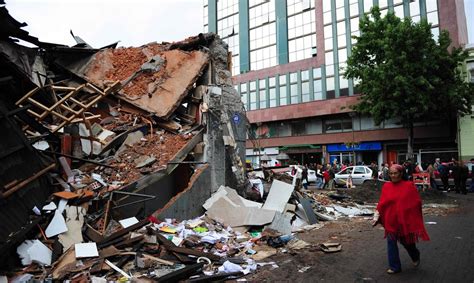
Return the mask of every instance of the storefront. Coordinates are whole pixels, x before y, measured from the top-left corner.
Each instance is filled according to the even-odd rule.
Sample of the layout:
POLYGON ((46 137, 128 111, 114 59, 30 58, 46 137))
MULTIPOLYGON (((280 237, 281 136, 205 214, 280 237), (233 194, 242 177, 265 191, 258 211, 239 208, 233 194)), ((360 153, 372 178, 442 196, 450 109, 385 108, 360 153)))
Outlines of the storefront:
POLYGON ((381 142, 364 142, 353 145, 339 144, 331 144, 326 146, 327 155, 331 164, 336 160, 339 164, 343 163, 350 164, 369 164, 374 161, 381 165, 383 159, 382 148, 381 142))
POLYGON ((306 144, 300 145, 290 145, 282 146, 278 148, 280 152, 286 153, 290 158, 290 163, 306 165, 307 164, 322 164, 323 159, 322 148, 320 145, 306 144))

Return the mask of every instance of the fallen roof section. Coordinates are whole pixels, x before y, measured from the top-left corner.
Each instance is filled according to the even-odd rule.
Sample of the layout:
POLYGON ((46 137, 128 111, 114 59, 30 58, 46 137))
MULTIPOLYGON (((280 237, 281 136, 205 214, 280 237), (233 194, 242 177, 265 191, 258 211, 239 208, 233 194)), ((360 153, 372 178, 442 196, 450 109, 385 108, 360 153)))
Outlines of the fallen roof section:
POLYGON ((128 102, 163 119, 168 119, 177 108, 188 93, 209 62, 209 54, 199 50, 189 51, 176 50, 162 51, 163 47, 154 43, 137 48, 133 47, 103 50, 94 55, 87 65, 80 69, 70 70, 96 85, 103 87, 111 81, 120 80, 124 86, 119 93, 122 98, 128 102), (155 69, 146 69, 152 62, 156 63, 155 69), (155 61, 160 61, 158 65, 155 61))

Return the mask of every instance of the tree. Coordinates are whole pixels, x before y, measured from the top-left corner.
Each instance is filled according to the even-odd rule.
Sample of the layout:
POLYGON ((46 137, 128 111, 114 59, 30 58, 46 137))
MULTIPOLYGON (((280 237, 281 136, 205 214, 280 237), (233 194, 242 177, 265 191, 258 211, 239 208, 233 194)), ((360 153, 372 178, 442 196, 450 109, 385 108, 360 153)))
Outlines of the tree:
POLYGON ((407 151, 409 158, 413 158, 413 126, 414 122, 430 119, 446 119, 470 113, 474 90, 474 85, 464 82, 460 74, 459 65, 466 57, 467 53, 460 48, 449 48, 451 41, 448 31, 441 31, 437 42, 431 34, 431 25, 424 20, 414 24, 410 18, 401 19, 390 13, 382 18, 378 7, 373 7, 370 14, 362 18, 359 25, 361 35, 353 37, 357 40, 347 61, 347 67, 345 71, 345 77, 354 79, 357 88, 362 94, 358 103, 351 108, 358 113, 371 115, 378 126, 383 120, 396 119, 407 129, 408 141, 407 151))

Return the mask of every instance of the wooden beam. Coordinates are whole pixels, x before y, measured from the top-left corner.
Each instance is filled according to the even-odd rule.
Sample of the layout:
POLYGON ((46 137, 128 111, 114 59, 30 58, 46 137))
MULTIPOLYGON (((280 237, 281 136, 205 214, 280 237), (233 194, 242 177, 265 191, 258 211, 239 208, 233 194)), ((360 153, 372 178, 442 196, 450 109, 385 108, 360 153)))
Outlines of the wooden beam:
POLYGON ((54 163, 36 173, 32 174, 34 175, 30 177, 11 188, 7 191, 4 193, 0 194, 1 199, 2 198, 6 198, 8 197, 17 191, 31 182, 35 180, 47 172, 55 167, 57 165, 54 163))

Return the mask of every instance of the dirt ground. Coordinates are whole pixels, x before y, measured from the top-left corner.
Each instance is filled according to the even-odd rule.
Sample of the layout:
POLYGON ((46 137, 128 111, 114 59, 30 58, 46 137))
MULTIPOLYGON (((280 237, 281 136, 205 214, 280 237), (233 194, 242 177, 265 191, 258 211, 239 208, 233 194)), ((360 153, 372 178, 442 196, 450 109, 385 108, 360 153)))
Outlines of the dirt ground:
MULTIPOLYGON (((269 266, 260 267, 256 274, 247 275, 244 279, 253 282, 314 282, 318 281, 341 282, 390 281, 394 279, 385 273, 386 265, 386 254, 383 228, 379 226, 373 228, 369 223, 371 217, 355 217, 341 219, 331 222, 326 222, 322 228, 296 234, 298 238, 307 242, 312 246, 306 249, 294 251, 282 248, 276 254, 261 261, 266 262, 274 262, 280 267, 276 268, 269 266), (342 244, 342 252, 327 254, 320 250, 319 245, 324 242, 336 242, 342 244)), ((472 199, 468 202, 459 195, 448 195, 442 192, 430 191, 421 193, 425 205, 424 212, 425 220, 435 224, 445 220, 450 225, 426 225, 429 233, 435 228, 439 230, 434 232, 443 235, 457 231, 472 234, 472 229, 466 232, 461 221, 467 221, 465 213, 472 213, 472 199), (462 217, 459 225, 452 221, 446 219, 450 217, 462 217)), ((447 282, 443 280, 437 281, 436 276, 451 278, 455 273, 458 277, 463 274, 457 272, 454 267, 438 275, 430 273, 415 272, 413 268, 403 273, 409 282, 425 281, 429 282, 447 282)), ((435 252, 439 253, 445 251, 448 255, 445 260, 441 256, 438 260, 440 266, 444 266, 443 259, 449 263, 449 256, 455 257, 446 242, 433 236, 431 245, 439 246, 435 252)), ((379 191, 368 188, 353 192, 347 192, 354 200, 363 195, 372 197, 377 202, 379 191)), ((401 253, 402 260, 408 256, 401 253)), ((425 250, 421 249, 423 255, 425 250)), ((464 270, 461 264, 460 269, 464 270)))

